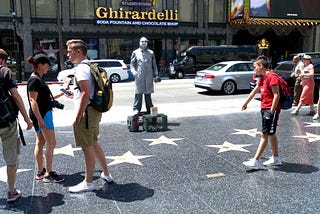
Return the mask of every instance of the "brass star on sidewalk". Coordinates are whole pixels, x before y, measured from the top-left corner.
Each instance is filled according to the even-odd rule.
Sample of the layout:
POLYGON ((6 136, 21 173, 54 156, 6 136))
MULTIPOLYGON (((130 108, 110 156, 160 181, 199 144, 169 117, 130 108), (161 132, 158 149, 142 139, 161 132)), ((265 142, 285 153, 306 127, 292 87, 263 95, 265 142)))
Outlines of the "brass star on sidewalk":
POLYGON ((80 148, 72 148, 72 146, 70 143, 69 145, 59 148, 55 148, 54 150, 54 154, 62 154, 72 156, 74 156, 74 151, 78 151, 82 149, 80 148))
POLYGON ((163 135, 157 139, 144 139, 142 140, 148 141, 152 141, 151 145, 150 143, 149 146, 161 144, 164 144, 177 145, 174 141, 181 140, 184 138, 168 138, 163 135))
POLYGON ((246 130, 238 129, 233 129, 237 132, 233 133, 230 134, 244 135, 248 135, 252 137, 256 137, 257 134, 261 134, 261 132, 257 131, 257 128, 253 129, 246 130))
POLYGON ((320 123, 313 122, 309 123, 311 122, 304 122, 309 125, 304 126, 307 127, 320 127, 320 123))
POLYGON ((122 163, 129 163, 139 165, 143 166, 142 165, 142 163, 138 160, 142 159, 154 156, 155 155, 147 155, 141 156, 133 155, 131 151, 129 151, 124 154, 120 156, 106 156, 107 159, 113 159, 113 161, 107 165, 109 165, 109 166, 122 163))
POLYGON ((292 137, 301 138, 307 138, 310 144, 312 142, 319 141, 320 139, 320 135, 318 135, 306 132, 306 135, 304 136, 294 136, 292 137))
MULTIPOLYGON (((5 182, 7 182, 7 167, 5 166, 3 167, 1 167, 0 170, 0 181, 5 182)), ((29 171, 33 170, 31 169, 18 169, 17 172, 18 173, 29 171)))
POLYGON ((241 147, 251 146, 253 144, 233 144, 226 141, 221 145, 205 145, 209 147, 219 148, 218 154, 219 153, 230 151, 234 151, 249 152, 249 151, 241 147))

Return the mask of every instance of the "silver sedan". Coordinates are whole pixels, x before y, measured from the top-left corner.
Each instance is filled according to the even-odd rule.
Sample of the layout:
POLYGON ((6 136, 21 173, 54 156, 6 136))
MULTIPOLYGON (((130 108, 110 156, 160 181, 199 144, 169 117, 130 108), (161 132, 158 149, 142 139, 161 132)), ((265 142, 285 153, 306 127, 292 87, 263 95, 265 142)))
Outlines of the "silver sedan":
POLYGON ((197 72, 194 82, 195 87, 203 88, 208 90, 212 90, 221 91, 226 94, 234 94, 238 90, 243 90, 250 89, 250 82, 252 78, 255 73, 254 71, 253 62, 249 61, 226 61, 215 64, 208 68, 197 72))

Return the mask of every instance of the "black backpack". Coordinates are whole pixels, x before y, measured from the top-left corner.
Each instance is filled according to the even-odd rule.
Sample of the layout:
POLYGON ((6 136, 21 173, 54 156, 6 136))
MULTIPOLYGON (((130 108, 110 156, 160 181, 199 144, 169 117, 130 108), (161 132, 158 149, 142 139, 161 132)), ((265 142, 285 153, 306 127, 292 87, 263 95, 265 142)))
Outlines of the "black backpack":
MULTIPOLYGON (((2 128, 9 127, 11 122, 12 124, 16 119, 18 115, 18 108, 13 99, 7 90, 6 86, 5 88, 5 83, 3 78, 0 78, 0 128, 2 128)), ((0 68, 0 72, 2 72, 2 67, 3 69, 2 65, 0 68)))

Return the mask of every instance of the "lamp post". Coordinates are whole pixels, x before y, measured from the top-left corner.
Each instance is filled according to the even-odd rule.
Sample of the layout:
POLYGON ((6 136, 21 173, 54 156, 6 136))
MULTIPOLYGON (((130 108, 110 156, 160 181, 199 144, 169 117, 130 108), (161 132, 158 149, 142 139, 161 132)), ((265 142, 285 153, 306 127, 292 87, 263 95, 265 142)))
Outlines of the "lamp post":
POLYGON ((58 37, 59 43, 59 63, 61 71, 63 68, 64 70, 64 50, 63 37, 62 33, 61 16, 61 1, 63 0, 57 0, 57 5, 56 9, 57 19, 58 37))
POLYGON ((16 19, 15 4, 15 0, 11 0, 11 10, 10 8, 12 14, 13 22, 13 40, 14 38, 13 44, 14 48, 13 49, 15 53, 15 57, 16 63, 15 68, 16 66, 16 78, 17 82, 21 82, 21 78, 20 63, 19 47, 19 43, 17 37, 17 26, 16 19))

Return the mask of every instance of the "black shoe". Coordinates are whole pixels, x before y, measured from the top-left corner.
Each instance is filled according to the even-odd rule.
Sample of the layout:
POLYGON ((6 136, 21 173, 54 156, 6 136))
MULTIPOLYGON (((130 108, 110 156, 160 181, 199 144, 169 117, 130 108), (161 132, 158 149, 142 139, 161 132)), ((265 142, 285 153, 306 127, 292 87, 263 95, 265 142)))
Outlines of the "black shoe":
POLYGON ((37 180, 42 180, 44 177, 46 170, 44 167, 43 170, 40 172, 38 171, 35 178, 37 180))
POLYGON ((43 181, 43 182, 48 183, 59 183, 64 181, 64 178, 60 176, 55 172, 51 171, 47 176, 44 176, 43 181))

